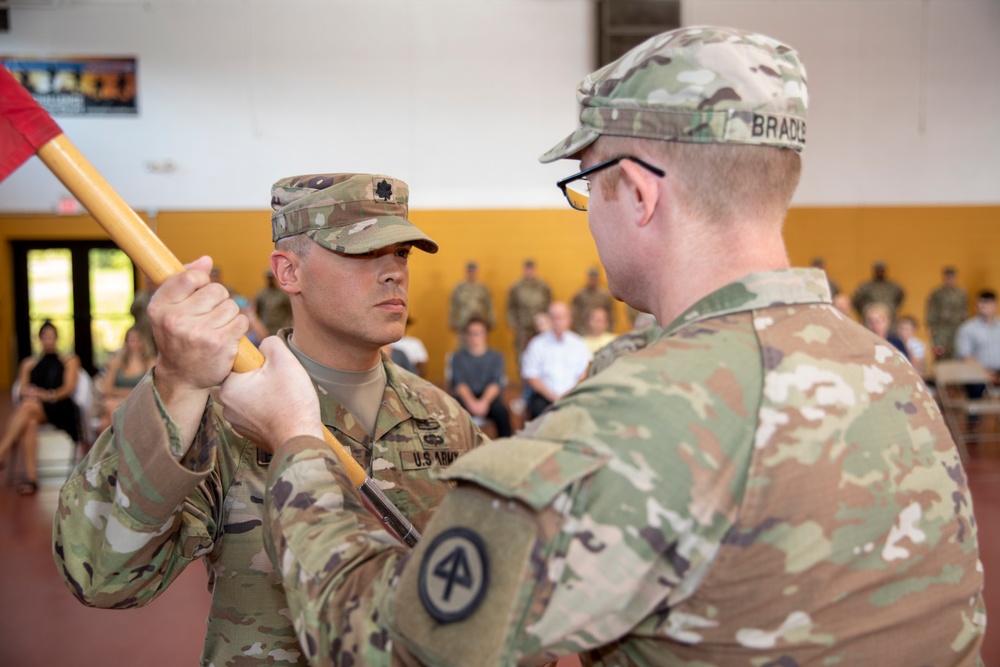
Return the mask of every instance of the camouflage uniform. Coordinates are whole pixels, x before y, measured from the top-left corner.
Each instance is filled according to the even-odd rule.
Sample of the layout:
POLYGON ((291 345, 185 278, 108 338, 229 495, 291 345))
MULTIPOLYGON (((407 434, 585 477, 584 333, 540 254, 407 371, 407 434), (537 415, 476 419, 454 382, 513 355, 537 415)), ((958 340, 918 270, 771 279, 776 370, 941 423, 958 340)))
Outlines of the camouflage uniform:
POLYGON ((507 324, 514 330, 515 338, 515 349, 518 365, 529 339, 537 333, 533 319, 535 314, 546 311, 552 300, 551 291, 548 285, 539 278, 522 278, 513 284, 508 293, 507 310, 507 324))
POLYGON ((572 330, 584 336, 588 314, 595 308, 604 308, 608 314, 608 331, 614 331, 614 300, 610 293, 602 286, 595 287, 585 287, 579 290, 574 296, 571 304, 572 312, 572 330))
POLYGON ((452 331, 461 332, 469 319, 475 315, 483 319, 491 330, 495 325, 495 314, 491 294, 485 284, 478 282, 463 281, 454 288, 451 297, 449 311, 449 326, 452 331))
POLYGON ((292 314, 290 300, 288 294, 278 287, 272 287, 268 286, 261 289, 255 296, 256 314, 271 336, 275 334, 281 329, 292 327, 292 314))
POLYGON ((827 282, 819 271, 791 270, 750 275, 702 299, 668 327, 661 339, 580 384, 522 437, 485 446, 461 460, 442 475, 465 483, 448 495, 412 556, 382 537, 376 524, 314 468, 336 468, 335 458, 312 438, 295 439, 280 449, 268 482, 283 491, 267 500, 271 537, 267 546, 281 571, 303 646, 316 647, 315 664, 345 664, 352 652, 364 664, 389 664, 389 650, 401 661, 408 651, 429 665, 511 664, 582 652, 585 665, 975 664, 985 622, 975 523, 961 462, 932 398, 910 365, 878 337, 844 318, 830 306, 827 282), (489 577, 479 576, 476 558, 459 568, 452 543, 480 549, 489 577), (332 497, 354 512, 315 515, 314 504, 294 499, 332 497), (449 610, 432 584, 447 581, 460 608, 449 610), (482 598, 465 617, 460 594, 478 585, 482 598), (347 585, 360 575, 363 589, 347 585))
POLYGON ((860 317, 864 318, 864 310, 870 303, 880 302, 889 307, 891 320, 895 322, 899 307, 905 298, 905 292, 899 285, 887 279, 885 280, 871 280, 860 285, 852 296, 852 305, 860 317))
POLYGON ((944 352, 941 358, 948 359, 955 357, 955 338, 958 328, 969 316, 968 298, 965 290, 957 286, 943 285, 932 292, 927 301, 926 310, 926 322, 931 338, 931 345, 936 348, 943 348, 944 352))

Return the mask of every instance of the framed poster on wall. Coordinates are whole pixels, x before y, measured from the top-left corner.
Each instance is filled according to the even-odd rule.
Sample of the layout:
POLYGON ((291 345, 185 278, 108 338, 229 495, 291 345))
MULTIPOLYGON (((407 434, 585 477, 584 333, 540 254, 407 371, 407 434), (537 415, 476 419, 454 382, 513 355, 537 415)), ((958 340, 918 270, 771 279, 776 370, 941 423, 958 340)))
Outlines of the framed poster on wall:
POLYGON ((137 62, 135 58, 107 57, 30 57, 11 55, 0 55, 0 62, 32 95, 37 102, 52 116, 88 116, 137 115, 137 62))

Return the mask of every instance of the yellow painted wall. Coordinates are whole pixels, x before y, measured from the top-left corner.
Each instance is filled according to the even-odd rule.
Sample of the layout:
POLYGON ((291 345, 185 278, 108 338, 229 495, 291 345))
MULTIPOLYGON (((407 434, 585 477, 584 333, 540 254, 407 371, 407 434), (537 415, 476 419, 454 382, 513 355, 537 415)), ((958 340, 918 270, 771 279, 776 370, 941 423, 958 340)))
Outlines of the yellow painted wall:
MULTIPOLYGON (((568 300, 583 283, 587 268, 597 263, 597 252, 588 231, 585 214, 562 209, 550 210, 412 211, 411 219, 442 246, 434 257, 417 251, 411 258, 411 334, 422 339, 430 352, 428 379, 439 383, 443 378, 443 359, 455 342, 446 325, 448 297, 453 286, 464 277, 464 263, 474 259, 480 263, 480 278, 492 289, 500 323, 490 337, 491 345, 508 354, 508 371, 513 377, 512 336, 502 321, 508 287, 519 277, 524 258, 535 258, 540 276, 549 282, 557 299, 568 300)), ((939 282, 941 266, 953 263, 959 270, 960 283, 972 293, 985 287, 1000 288, 1000 206, 960 207, 797 208, 790 212, 785 235, 792 264, 806 266, 814 256, 822 256, 833 279, 848 293, 869 277, 871 262, 880 259, 888 263, 889 276, 908 291, 902 311, 923 319, 925 298, 939 282)), ((250 295, 261 287, 271 248, 268 211, 160 212, 155 223, 158 234, 184 263, 202 254, 211 254, 223 271, 222 280, 239 292, 250 295)), ((1 274, 5 278, 0 289, 0 350, 0 383, 10 383, 16 363, 13 335, 13 299, 9 240, 107 238, 89 217, 7 216, 0 216, 1 274)), ((625 327, 624 305, 618 303, 617 330, 625 327)))

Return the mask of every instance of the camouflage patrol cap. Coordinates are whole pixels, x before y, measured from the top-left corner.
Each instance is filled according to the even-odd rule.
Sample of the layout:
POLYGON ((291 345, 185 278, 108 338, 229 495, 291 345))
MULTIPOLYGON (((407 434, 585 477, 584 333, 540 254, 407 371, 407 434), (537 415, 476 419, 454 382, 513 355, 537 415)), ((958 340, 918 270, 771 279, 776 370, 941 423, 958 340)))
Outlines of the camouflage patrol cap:
POLYGON ((437 253, 438 245, 408 220, 408 186, 402 181, 389 176, 370 174, 339 173, 295 176, 279 180, 272 187, 272 241, 304 233, 315 242, 329 249, 347 254, 362 254, 398 243, 409 243, 429 253, 437 253))
POLYGON ((730 143, 771 146, 803 151, 806 135, 807 86, 805 70, 794 49, 764 35, 734 29, 702 26, 677 29, 648 39, 611 64, 587 76, 577 90, 581 127, 539 158, 543 163, 576 156, 602 135, 697 143, 730 143))

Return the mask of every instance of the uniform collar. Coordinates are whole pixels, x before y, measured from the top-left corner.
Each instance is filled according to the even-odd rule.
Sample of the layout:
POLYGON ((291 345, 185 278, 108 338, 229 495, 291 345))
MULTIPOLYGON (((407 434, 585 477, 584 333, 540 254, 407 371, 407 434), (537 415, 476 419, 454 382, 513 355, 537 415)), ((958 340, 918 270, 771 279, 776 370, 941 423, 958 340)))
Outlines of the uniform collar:
POLYGON ((698 301, 673 321, 665 330, 665 335, 669 335, 678 330, 698 321, 730 314, 774 306, 810 303, 831 303, 831 296, 826 273, 818 269, 804 269, 800 268, 763 272, 754 272, 711 293, 698 301))

